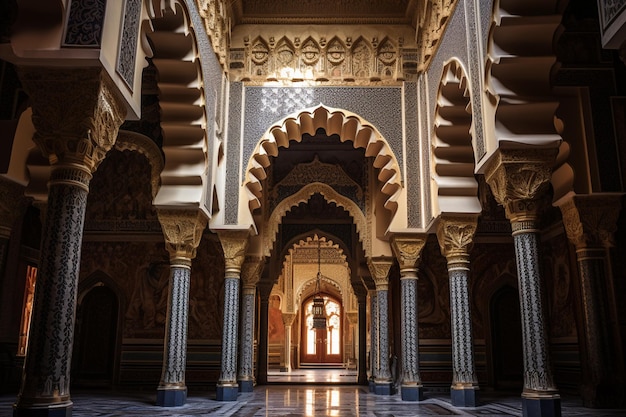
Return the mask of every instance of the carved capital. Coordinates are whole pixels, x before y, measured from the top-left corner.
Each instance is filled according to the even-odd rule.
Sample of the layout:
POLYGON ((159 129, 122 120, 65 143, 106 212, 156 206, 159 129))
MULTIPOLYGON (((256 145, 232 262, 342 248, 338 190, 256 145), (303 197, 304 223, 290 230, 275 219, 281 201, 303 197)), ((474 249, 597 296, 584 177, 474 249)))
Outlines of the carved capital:
POLYGON ((473 240, 477 227, 477 216, 461 215, 442 215, 437 226, 437 236, 442 254, 447 258, 449 267, 466 267, 469 262, 469 254, 473 244, 473 240))
POLYGON ((102 68, 24 68, 19 69, 20 79, 31 100, 33 111, 32 120, 36 130, 33 139, 52 165, 80 165, 93 172, 114 144, 120 126, 126 117, 126 107, 113 82, 102 68))
POLYGON ((24 191, 25 187, 3 177, 0 177, 0 237, 8 238, 10 236, 13 225, 25 209, 27 205, 28 200, 24 195, 24 191))
POLYGON ((285 326, 292 326, 293 323, 296 315, 295 313, 282 313, 282 317, 283 323, 285 326))
POLYGON ((359 325, 358 324, 358 312, 347 312, 346 315, 350 324, 353 326, 359 325))
POLYGON ((486 169, 485 178, 491 189, 497 202, 504 206, 508 218, 515 227, 518 223, 520 228, 526 230, 534 228, 540 211, 543 207, 543 197, 549 186, 553 167, 558 149, 549 149, 499 149, 494 158, 486 169))
POLYGON ((427 237, 426 235, 407 235, 397 234, 391 237, 391 247, 400 266, 401 275, 404 275, 403 271, 415 274, 422 250, 425 245, 427 237))
POLYGON ((158 218, 161 225, 165 241, 165 245, 170 255, 170 259, 179 263, 186 262, 190 267, 191 261, 196 255, 196 251, 207 223, 205 216, 198 210, 157 209, 158 218))
POLYGON ((388 290, 388 277, 389 271, 392 265, 392 259, 388 257, 378 257, 374 258, 368 258, 368 266, 371 274, 376 286, 376 290, 388 290))
POLYGON ((226 274, 227 277, 234 278, 239 278, 241 270, 243 264, 248 243, 249 231, 247 230, 223 230, 218 232, 219 237, 224 254, 226 274))
POLYGON ((264 265, 265 261, 264 257, 252 257, 250 256, 245 258, 241 271, 241 277, 244 288, 250 288, 254 289, 256 285, 260 280, 264 265))
POLYGON ((569 240, 579 249, 609 247, 613 245, 613 238, 617 228, 617 223, 621 206, 622 194, 593 194, 589 195, 576 195, 559 206, 562 213, 564 226, 569 240))

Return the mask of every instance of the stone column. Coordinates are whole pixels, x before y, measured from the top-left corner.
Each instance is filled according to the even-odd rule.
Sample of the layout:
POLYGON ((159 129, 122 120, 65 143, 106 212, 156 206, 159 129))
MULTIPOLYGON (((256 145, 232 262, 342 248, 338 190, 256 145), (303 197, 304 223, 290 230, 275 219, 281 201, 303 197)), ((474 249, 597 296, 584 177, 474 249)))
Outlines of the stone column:
POLYGON ((358 372, 357 383, 360 385, 365 385, 368 383, 367 372, 367 356, 366 352, 367 348, 366 344, 367 328, 367 324, 366 315, 367 313, 366 296, 363 290, 363 294, 357 294, 358 302, 358 372))
POLYGON ((269 311, 269 299, 273 285, 273 284, 265 279, 258 284, 260 302, 259 315, 259 331, 258 354, 257 383, 264 385, 268 383, 268 333, 269 311))
POLYGON ((240 392, 252 392, 255 383, 253 358, 254 354, 255 308, 256 287, 261 275, 264 264, 264 258, 259 258, 247 257, 244 262, 241 277, 243 286, 243 290, 241 312, 241 327, 239 369, 237 378, 240 392))
POLYGON ((284 365, 281 371, 286 372, 291 372, 291 327, 294 321, 295 317, 295 313, 282 313, 282 319, 284 324, 285 332, 284 360, 284 365))
POLYGON ((437 235, 442 254, 446 257, 450 284, 450 294, 452 345, 453 379, 451 389, 451 398, 453 406, 466 407, 476 407, 478 403, 478 380, 475 372, 474 355, 474 347, 468 286, 470 255, 473 239, 477 226, 477 215, 442 215, 437 228, 437 235))
POLYGON ((612 315, 610 298, 612 283, 612 278, 610 269, 609 248, 613 246, 613 236, 616 230, 621 203, 622 194, 574 195, 560 206, 567 236, 575 247, 578 265, 582 304, 582 315, 584 327, 581 332, 585 342, 585 379, 581 392, 585 406, 601 408, 618 408, 624 394, 624 385, 615 377, 621 373, 614 370, 620 363, 615 343, 617 339, 611 332, 612 315))
POLYGON ((378 319, 378 310, 377 293, 375 289, 368 291, 370 298, 370 359, 369 363, 370 367, 369 388, 370 392, 375 392, 375 382, 378 366, 379 368, 378 355, 379 334, 378 319))
POLYGON ((378 395, 390 395, 392 387, 391 375, 389 365, 389 332, 388 323, 389 319, 388 314, 388 276, 392 263, 391 258, 383 257, 379 257, 369 259, 368 265, 376 286, 377 314, 377 358, 375 359, 376 367, 374 382, 374 392, 378 395))
POLYGON ((237 374, 238 317, 239 309, 239 288, 240 274, 248 242, 249 230, 226 230, 218 232, 224 254, 225 262, 224 304, 221 373, 217 386, 217 401, 235 401, 238 393, 237 374))
POLYGON ((14 410, 14 416, 60 416, 71 415, 70 384, 70 372, 83 227, 89 184, 93 173, 115 142, 118 129, 125 116, 125 107, 113 83, 102 69, 95 68, 72 69, 20 70, 21 81, 31 100, 33 111, 32 120, 36 129, 33 139, 51 165, 46 220, 43 228, 39 270, 27 354, 21 388, 14 410))
POLYGON ((199 210, 156 209, 165 240, 165 244, 170 256, 170 271, 162 372, 160 381, 157 391, 157 405, 166 407, 181 406, 186 402, 187 390, 185 383, 185 377, 189 299, 189 292, 192 260, 196 255, 196 251, 207 223, 206 218, 199 210))
POLYGON ((487 168, 485 177, 492 190, 497 202, 504 206, 507 218, 511 221, 517 263, 522 327, 524 363, 524 387, 522 395, 523 416, 561 416, 560 396, 553 381, 542 293, 543 288, 540 270, 538 217, 551 177, 551 172, 557 149, 525 150, 499 149, 487 168))
POLYGON ((357 355, 358 343, 358 310, 356 311, 347 312, 346 315, 347 320, 350 325, 351 344, 349 352, 345 347, 344 349, 344 363, 349 363, 349 359, 356 359, 357 355))
POLYGON ((405 401, 423 401, 423 387, 419 373, 418 335, 417 280, 417 266, 423 248, 426 242, 426 236, 407 235, 395 234, 391 240, 391 245, 400 267, 401 293, 401 325, 402 371, 401 398, 405 401))

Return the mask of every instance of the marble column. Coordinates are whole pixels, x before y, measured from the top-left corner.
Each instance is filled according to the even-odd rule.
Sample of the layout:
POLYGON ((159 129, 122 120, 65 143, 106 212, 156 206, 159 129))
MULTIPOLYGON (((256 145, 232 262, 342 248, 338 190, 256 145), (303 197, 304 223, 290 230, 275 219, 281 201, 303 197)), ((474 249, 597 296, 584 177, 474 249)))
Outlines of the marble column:
POLYGON ((511 223, 515 249, 518 275, 523 344, 524 366, 524 386, 522 394, 522 407, 524 416, 545 417, 561 415, 560 396, 553 380, 542 292, 543 287, 540 269, 539 248, 539 215, 551 178, 551 170, 557 153, 556 149, 519 150, 515 149, 500 149, 490 162, 485 174, 485 179, 490 186, 497 201, 504 206, 506 215, 511 223))
POLYGON ((186 402, 187 390, 185 382, 185 377, 189 300, 189 294, 192 260, 196 255, 196 251, 207 223, 206 219, 200 211, 196 210, 157 209, 157 213, 165 239, 165 245, 170 257, 170 271, 162 372, 160 381, 157 391, 157 405, 166 407, 181 406, 186 402))
POLYGON ((563 215, 563 221, 568 238, 576 249, 582 305, 583 328, 581 332, 584 339, 584 380, 581 391, 584 405, 588 407, 607 408, 618 408, 624 395, 624 383, 616 376, 620 373, 614 371, 620 362, 616 345, 617 337, 613 334, 610 324, 615 313, 611 311, 612 301, 612 276, 610 268, 609 248, 613 246, 613 236, 617 229, 617 223, 621 206, 622 194, 603 194, 579 195, 573 196, 559 206, 563 215))
POLYGON ((225 230, 217 232, 225 255, 224 309, 222 348, 221 372, 217 387, 217 401, 235 401, 239 390, 237 380, 237 365, 238 327, 240 274, 248 242, 249 230, 225 230))
POLYGON ((405 401, 423 401, 423 387, 419 373, 419 356, 418 349, 419 341, 418 332, 417 283, 418 279, 417 272, 417 267, 427 236, 395 234, 391 240, 391 245, 400 267, 401 301, 401 329, 402 369, 401 398, 405 401))
POLYGON ((282 318, 284 326, 285 334, 284 360, 283 366, 281 370, 283 372, 291 372, 291 341, 292 325, 294 321, 295 317, 295 313, 282 313, 282 318))
POLYGON ((14 416, 70 416, 72 407, 70 396, 70 372, 75 321, 80 259, 84 221, 89 184, 93 173, 113 145, 126 111, 113 83, 103 70, 94 68, 79 69, 46 69, 45 74, 35 70, 20 69, 21 81, 31 100, 33 111, 32 120, 36 129, 33 139, 51 164, 46 220, 43 227, 39 269, 27 353, 21 387, 14 409, 14 416))
POLYGON ((451 215, 443 214, 438 222, 437 235, 442 254, 446 257, 450 286, 451 326, 452 334, 452 351, 453 379, 451 389, 451 398, 453 406, 466 407, 478 407, 478 381, 475 370, 474 353, 474 345, 472 329, 472 318, 470 308, 470 300, 468 288, 470 253, 477 226, 477 215, 451 215))
POLYGON ((391 257, 378 257, 368 259, 368 266, 376 286, 376 293, 377 329, 376 333, 377 339, 377 350, 375 360, 376 367, 374 381, 374 392, 378 395, 390 395, 392 392, 392 382, 389 364, 389 330, 388 326, 389 318, 388 295, 388 276, 392 263, 391 257))
POLYGON ((376 372, 378 368, 378 346, 379 342, 378 329, 378 310, 377 293, 375 289, 368 291, 370 300, 370 357, 369 364, 370 368, 369 387, 370 392, 375 392, 375 386, 376 372))
POLYGON ((247 257, 244 262, 241 276, 243 287, 242 295, 241 318, 240 354, 239 363, 239 368, 237 380, 240 392, 252 392, 255 384, 254 371, 254 345, 255 313, 256 286, 260 279, 264 264, 264 259, 259 257, 247 257))

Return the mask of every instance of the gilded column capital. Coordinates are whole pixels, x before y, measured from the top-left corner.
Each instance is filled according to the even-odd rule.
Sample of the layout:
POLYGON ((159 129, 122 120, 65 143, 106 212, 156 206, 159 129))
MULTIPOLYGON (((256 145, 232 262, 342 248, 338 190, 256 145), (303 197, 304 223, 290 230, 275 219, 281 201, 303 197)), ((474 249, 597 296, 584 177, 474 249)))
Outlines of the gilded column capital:
POLYGON ((176 260, 176 264, 191 266, 191 261, 196 255, 196 251, 207 223, 206 217, 199 210, 171 209, 161 209, 157 208, 157 214, 165 240, 165 245, 170 255, 170 260, 176 260))
POLYGON ((51 165, 65 165, 82 167, 90 173, 94 171, 114 144, 117 136, 118 130, 125 118, 127 110, 123 100, 117 92, 117 88, 104 69, 96 67, 90 68, 33 68, 21 67, 19 71, 20 80, 31 100, 33 112, 32 120, 36 130, 33 139, 51 165))
POLYGON ((224 254, 225 264, 225 273, 227 278, 240 278, 241 269, 245 259, 245 254, 248 244, 249 230, 224 230, 218 231, 218 234, 224 254))
POLYGON ((376 291, 384 290, 388 290, 388 277, 389 271, 392 265, 392 258, 388 257, 377 257, 373 258, 368 258, 368 266, 376 287, 376 291))
POLYGON ((536 224, 540 210, 543 208, 543 197, 551 181, 552 169, 558 150, 554 149, 498 149, 495 156, 486 169, 485 178, 491 189, 497 202, 504 206, 507 217, 513 226, 514 231, 536 229, 536 224))
POLYGON ((293 323, 296 315, 295 313, 287 313, 283 312, 282 315, 283 324, 286 326, 292 326, 293 323))
POLYGON ((8 238, 10 235, 14 224, 19 216, 26 208, 28 200, 24 195, 24 191, 25 187, 3 177, 0 177, 0 237, 8 238))
POLYGON ((416 272, 421 253, 425 245, 427 237, 426 235, 412 235, 394 234, 391 239, 391 246, 395 256, 400 266, 401 277, 413 278, 417 278, 416 272))
POLYGON ((354 326, 356 326, 358 323, 358 312, 347 312, 346 315, 350 324, 354 326))
POLYGON ((610 247, 614 244, 613 238, 617 228, 617 223, 621 207, 622 194, 602 194, 575 195, 559 206, 562 213, 563 222, 568 238, 578 249, 610 247))
POLYGON ((262 257, 257 257, 247 256, 244 260, 241 270, 241 277, 244 290, 250 288, 254 290, 261 277, 264 265, 265 259, 262 257))
POLYGON ((437 226, 437 236, 442 254, 447 258, 449 269, 467 268, 469 261, 469 254, 473 245, 473 241, 477 226, 477 216, 473 215, 442 215, 437 226))

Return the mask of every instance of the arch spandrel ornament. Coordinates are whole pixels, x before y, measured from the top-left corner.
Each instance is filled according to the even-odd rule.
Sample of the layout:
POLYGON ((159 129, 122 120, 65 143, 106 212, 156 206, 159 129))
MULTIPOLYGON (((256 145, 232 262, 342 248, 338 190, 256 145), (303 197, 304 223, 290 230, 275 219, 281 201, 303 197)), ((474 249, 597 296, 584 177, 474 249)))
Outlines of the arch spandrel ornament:
POLYGON ((303 134, 314 136, 318 129, 323 129, 328 136, 337 134, 342 142, 351 141, 355 148, 365 148, 365 156, 374 158, 373 166, 378 169, 378 179, 380 183, 380 191, 387 196, 384 207, 392 212, 392 218, 396 214, 398 203, 403 187, 402 171, 395 155, 386 139, 372 126, 356 114, 340 109, 335 109, 319 105, 318 107, 307 109, 283 119, 268 129, 258 143, 249 161, 246 169, 242 195, 247 196, 250 213, 262 205, 264 191, 262 182, 267 176, 266 169, 271 163, 270 156, 279 156, 279 147, 288 148, 291 141, 301 142, 303 134))

